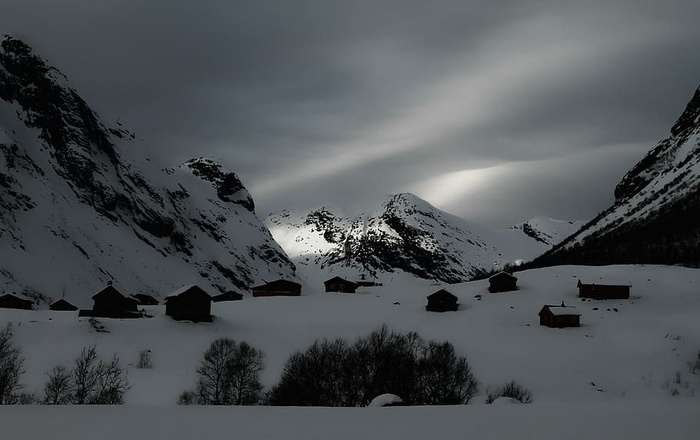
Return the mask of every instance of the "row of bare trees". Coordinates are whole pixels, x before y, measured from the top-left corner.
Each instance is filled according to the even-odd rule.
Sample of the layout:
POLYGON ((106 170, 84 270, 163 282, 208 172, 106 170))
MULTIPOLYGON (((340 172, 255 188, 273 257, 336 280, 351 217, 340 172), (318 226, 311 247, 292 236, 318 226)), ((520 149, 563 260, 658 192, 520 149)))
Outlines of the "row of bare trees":
POLYGON ((83 348, 70 369, 62 365, 56 365, 48 373, 48 379, 44 387, 43 399, 23 391, 24 387, 20 380, 24 370, 24 360, 20 348, 12 342, 12 327, 8 324, 6 328, 0 331, 0 404, 27 404, 34 403, 57 404, 123 404, 124 395, 129 388, 125 370, 121 367, 119 359, 115 356, 108 360, 100 359, 95 346, 83 348))

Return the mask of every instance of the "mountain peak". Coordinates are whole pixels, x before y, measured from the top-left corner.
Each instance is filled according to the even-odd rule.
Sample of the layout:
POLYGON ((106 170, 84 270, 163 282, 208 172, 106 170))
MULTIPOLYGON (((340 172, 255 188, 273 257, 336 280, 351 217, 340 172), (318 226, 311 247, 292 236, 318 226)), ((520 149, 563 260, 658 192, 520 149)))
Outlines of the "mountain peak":
POLYGON ((215 160, 210 158, 200 157, 191 159, 182 164, 180 168, 188 170, 194 175, 205 181, 210 182, 215 189, 220 200, 239 204, 254 213, 255 206, 252 198, 236 174, 223 169, 222 165, 215 160))

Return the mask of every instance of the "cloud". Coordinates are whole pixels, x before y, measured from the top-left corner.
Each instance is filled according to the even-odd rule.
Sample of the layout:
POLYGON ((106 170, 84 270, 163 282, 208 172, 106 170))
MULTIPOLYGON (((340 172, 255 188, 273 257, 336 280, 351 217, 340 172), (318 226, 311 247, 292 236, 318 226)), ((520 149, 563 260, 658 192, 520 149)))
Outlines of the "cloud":
POLYGON ((332 200, 341 205, 361 205, 378 194, 415 188, 432 202, 458 208, 460 213, 502 223, 537 214, 577 218, 591 217, 610 201, 611 185, 667 131, 699 83, 700 58, 693 56, 700 33, 696 21, 700 8, 696 0, 657 2, 626 0, 599 2, 484 2, 403 0, 313 1, 227 1, 123 0, 5 0, 0 26, 24 38, 61 70, 95 109, 107 118, 118 117, 147 141, 149 153, 172 165, 201 154, 223 158, 251 190, 261 211, 320 205, 332 200), (476 200, 460 187, 479 187, 492 203, 479 203, 482 214, 460 208, 476 200), (586 185, 586 177, 575 172, 582 157, 587 157, 599 183, 586 185), (557 190, 584 188, 576 204, 561 199, 557 190), (489 185, 476 185, 477 175, 489 185), (621 150, 619 144, 638 147, 621 150))

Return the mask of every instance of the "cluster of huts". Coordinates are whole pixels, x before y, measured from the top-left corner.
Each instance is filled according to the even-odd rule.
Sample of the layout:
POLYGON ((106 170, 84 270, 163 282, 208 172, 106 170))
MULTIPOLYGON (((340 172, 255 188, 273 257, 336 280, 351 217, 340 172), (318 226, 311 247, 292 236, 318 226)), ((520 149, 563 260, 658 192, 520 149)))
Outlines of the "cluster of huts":
MULTIPOLYGON (((179 289, 164 298, 166 314, 176 320, 186 320, 196 322, 208 322, 212 320, 211 309, 211 302, 234 301, 244 299, 242 294, 231 291, 212 296, 196 285, 190 285, 179 289)), ((110 282, 107 286, 92 296, 93 304, 92 309, 79 310, 79 316, 114 318, 135 318, 144 316, 143 310, 139 310, 139 306, 148 305, 158 305, 159 301, 155 297, 145 294, 125 295, 118 291, 110 282)), ((545 304, 539 311, 540 325, 559 328, 580 326, 580 314, 575 307, 565 305, 563 301, 560 305, 545 304)), ((602 300, 607 299, 630 299, 630 285, 592 284, 585 284, 578 280, 579 298, 602 300)), ((281 279, 252 287, 252 297, 289 296, 300 296, 302 291, 301 284, 288 280, 281 279)), ((443 288, 427 296, 426 310, 432 312, 456 311, 458 307, 458 297, 443 288)), ((380 283, 365 280, 351 281, 337 276, 324 281, 325 292, 355 293, 359 287, 381 286, 380 283)), ((489 278, 489 292, 494 293, 506 292, 518 290, 516 277, 506 272, 499 272, 489 278)), ((32 301, 13 294, 0 295, 0 308, 8 308, 32 310, 32 301)), ((60 299, 50 304, 49 309, 56 311, 75 311, 79 309, 64 299, 60 299)))
MULTIPOLYGON (((554 328, 579 327, 581 314, 574 306, 568 306, 563 302, 559 305, 544 304, 538 313, 540 325, 554 328)), ((600 300, 611 299, 629 299, 631 285, 595 284, 584 284, 579 280, 577 284, 580 298, 600 300)), ((441 289, 427 297, 428 303, 425 307, 427 311, 437 312, 456 311, 458 307, 458 298, 447 290, 441 289)), ((489 278, 489 292, 496 293, 518 290, 516 277, 506 272, 500 272, 489 278)))

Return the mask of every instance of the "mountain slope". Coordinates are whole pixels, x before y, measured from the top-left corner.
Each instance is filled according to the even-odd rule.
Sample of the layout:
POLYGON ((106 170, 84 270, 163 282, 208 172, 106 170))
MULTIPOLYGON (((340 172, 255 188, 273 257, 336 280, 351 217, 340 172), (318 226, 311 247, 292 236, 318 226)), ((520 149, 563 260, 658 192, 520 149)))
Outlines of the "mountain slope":
POLYGON ((473 224, 440 210, 412 194, 404 193, 392 196, 378 207, 357 215, 344 215, 324 207, 306 214, 295 214, 285 211, 271 215, 265 220, 273 235, 300 268, 308 271, 316 267, 326 276, 330 274, 354 277, 363 272, 375 278, 385 274, 403 273, 415 277, 451 283, 465 281, 507 263, 534 258, 552 246, 536 241, 516 229, 497 231, 473 224))
POLYGON ((542 265, 576 263, 608 264, 613 263, 663 263, 696 265, 700 263, 700 87, 672 128, 669 137, 663 140, 626 174, 615 190, 616 200, 612 206, 583 227, 579 232, 540 258, 536 263, 542 265))
POLYGON ((512 228, 520 231, 534 240, 541 243, 551 246, 555 246, 571 235, 579 230, 586 223, 582 221, 571 221, 559 220, 538 216, 525 222, 514 225, 512 228))
POLYGON ((37 298, 66 296, 81 304, 110 279, 126 293, 164 293, 183 284, 197 283, 208 289, 222 291, 233 287, 242 288, 262 280, 281 276, 294 277, 294 267, 256 216, 252 199, 238 178, 211 160, 198 158, 172 169, 162 170, 147 162, 138 164, 124 159, 122 150, 138 158, 133 135, 122 129, 105 127, 96 115, 74 90, 67 87, 65 77, 34 54, 25 43, 6 36, 0 45, 0 247, 0 289, 24 293, 37 298))

